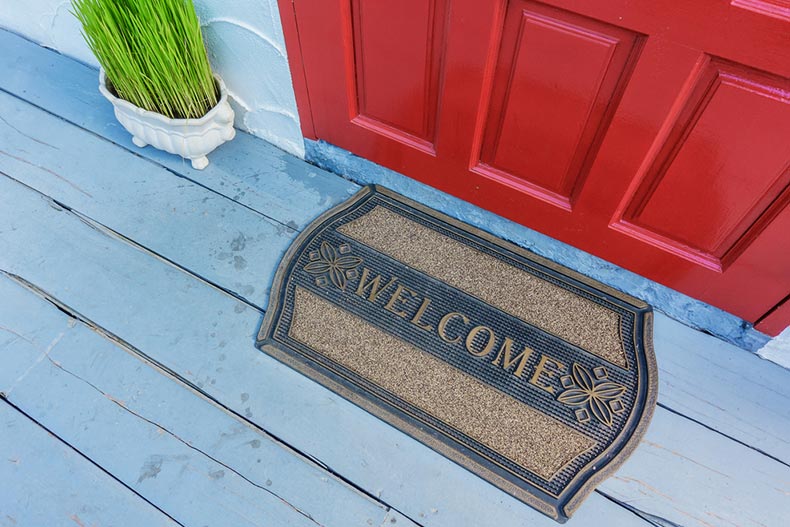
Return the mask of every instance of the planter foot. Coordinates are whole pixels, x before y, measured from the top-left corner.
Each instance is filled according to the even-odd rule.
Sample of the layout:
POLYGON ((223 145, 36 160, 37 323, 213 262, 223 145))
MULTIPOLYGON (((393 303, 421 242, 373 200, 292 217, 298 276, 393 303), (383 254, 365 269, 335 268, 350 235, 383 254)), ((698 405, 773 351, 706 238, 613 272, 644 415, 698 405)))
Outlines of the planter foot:
POLYGON ((209 162, 207 158, 208 157, 203 156, 203 157, 196 158, 191 160, 192 167, 197 170, 201 170, 208 166, 209 162))
POLYGON ((137 146, 141 148, 142 148, 148 145, 149 144, 135 136, 132 137, 132 142, 137 146))

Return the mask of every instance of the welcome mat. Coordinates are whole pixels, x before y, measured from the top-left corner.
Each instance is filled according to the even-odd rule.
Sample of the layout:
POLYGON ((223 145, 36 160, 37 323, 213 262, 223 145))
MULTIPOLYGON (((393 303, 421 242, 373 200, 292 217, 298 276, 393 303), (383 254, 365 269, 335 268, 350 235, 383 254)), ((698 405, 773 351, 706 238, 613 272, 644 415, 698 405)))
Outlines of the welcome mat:
POLYGON ((622 463, 638 443, 655 408, 657 372, 652 347, 652 311, 646 304, 383 188, 370 186, 314 221, 293 243, 280 265, 274 281, 269 306, 258 337, 259 348, 348 399, 554 519, 563 522, 600 481, 622 463))

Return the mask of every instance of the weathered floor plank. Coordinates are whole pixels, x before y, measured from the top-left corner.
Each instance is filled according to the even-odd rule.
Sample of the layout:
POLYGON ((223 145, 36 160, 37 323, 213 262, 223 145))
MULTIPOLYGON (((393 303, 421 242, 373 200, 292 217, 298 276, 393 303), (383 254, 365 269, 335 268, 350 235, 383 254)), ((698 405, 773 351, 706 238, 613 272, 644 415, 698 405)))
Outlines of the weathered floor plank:
MULTIPOLYGON (((148 354, 220 402, 329 466, 425 525, 457 525, 464 522, 514 525, 529 521, 543 521, 532 512, 420 444, 404 436, 330 392, 255 350, 252 343, 261 315, 239 301, 197 281, 189 275, 86 225, 71 212, 55 208, 38 194, 4 177, 0 182, 0 194, 10 201, 0 212, 0 223, 10 228, 2 234, 1 268, 31 281, 79 313, 148 354), (24 247, 25 240, 38 239, 38 247, 24 247)), ((757 522, 780 525, 790 502, 787 466, 680 416, 659 408, 643 444, 615 478, 601 485, 602 491, 649 515, 683 525, 697 525, 757 522)), ((603 514, 616 518, 619 508, 595 495, 577 513, 578 524, 603 514)), ((633 516, 621 518, 633 524, 633 516)))
POLYGON ((156 163, 233 199, 287 225, 301 229, 313 219, 312 211, 326 209, 348 197, 358 189, 357 185, 315 167, 305 170, 305 163, 259 139, 239 130, 233 142, 222 146, 211 154, 211 164, 203 171, 193 170, 189 162, 151 147, 140 149, 132 144, 130 135, 114 119, 112 106, 98 92, 98 74, 96 70, 0 28, 0 72, 0 89, 13 93, 64 118, 156 163), (303 177, 294 178, 295 172, 303 177))
MULTIPOLYGON (((357 186, 286 155, 263 142, 243 135, 216 153, 218 159, 204 172, 194 171, 178 159, 152 149, 137 150, 112 116, 111 106, 97 93, 96 71, 0 29, 0 46, 11 51, 0 56, 0 65, 8 74, 0 77, 0 87, 122 147, 113 155, 109 146, 96 148, 110 157, 102 166, 81 159, 87 132, 46 133, 60 119, 29 108, 34 119, 14 114, 20 103, 7 103, 0 112, 7 122, 0 124, 4 144, 16 147, 10 154, 24 159, 23 150, 36 153, 36 160, 51 159, 50 166, 32 167, 12 158, 2 159, 18 179, 162 255, 235 294, 263 308, 273 269, 292 233, 288 226, 298 228, 355 190, 357 186), (251 229, 267 232, 265 219, 235 209, 253 208, 262 216, 271 217, 276 235, 259 239, 260 233, 248 238, 251 229), (78 146, 76 152, 54 155, 36 141, 43 132, 47 143, 78 146), (154 167, 163 166, 182 176, 169 183, 154 167), (123 152, 134 152, 160 165, 127 161, 137 156, 123 152), (218 192, 241 202, 234 210, 218 192), (70 186, 70 182, 92 194, 90 198, 70 186), (202 190, 186 177, 217 191, 202 190), (40 119, 49 126, 30 125, 40 119), (67 182, 45 171, 53 170, 67 182), (63 137, 74 133, 74 142, 63 137), (94 168, 86 172, 86 163, 94 168)), ((784 370, 742 350, 658 315, 656 326, 656 347, 660 371, 660 403, 671 409, 790 465, 790 391, 784 370)), ((102 142, 97 137, 90 145, 102 142)))
MULTIPOLYGON (((553 521, 509 497, 477 477, 254 348, 254 337, 261 318, 260 313, 234 298, 157 259, 110 236, 24 186, 2 176, 0 186, 3 205, 0 209, 0 268, 36 284, 67 305, 70 310, 113 333, 221 404, 309 455, 421 524, 433 526, 482 525, 554 525, 553 521), (31 246, 26 240, 38 240, 31 246)), ((577 524, 596 525, 596 518, 606 517, 611 526, 640 524, 638 517, 599 495, 593 495, 575 517, 577 524)))
MULTIPOLYGON (((389 517, 387 509, 320 468, 289 451, 258 430, 237 419, 103 337, 4 275, 0 275, 0 322, 3 328, 0 343, 0 389, 5 398, 142 496, 184 525, 271 525, 361 527, 380 524, 389 517)), ((409 523, 402 518, 400 525, 407 527, 409 523)))
POLYGON ((659 314, 655 322, 655 346, 658 359, 660 386, 659 400, 660 404, 784 462, 790 467, 790 371, 774 363, 705 334, 659 314))
POLYGON ((5 93, 0 91, 0 171, 105 225, 110 226, 154 252, 172 260, 256 305, 265 307, 273 271, 282 254, 295 236, 295 231, 225 197, 185 179, 176 177, 156 164, 122 150, 113 144, 5 93))
MULTIPOLYGON (((111 526, 134 525, 176 527, 177 523, 109 476, 79 454, 4 401, 0 400, 0 497, 0 523, 3 527, 28 526, 67 527, 95 525, 111 526)), ((8 335, 1 335, 0 339, 6 340, 8 335)))

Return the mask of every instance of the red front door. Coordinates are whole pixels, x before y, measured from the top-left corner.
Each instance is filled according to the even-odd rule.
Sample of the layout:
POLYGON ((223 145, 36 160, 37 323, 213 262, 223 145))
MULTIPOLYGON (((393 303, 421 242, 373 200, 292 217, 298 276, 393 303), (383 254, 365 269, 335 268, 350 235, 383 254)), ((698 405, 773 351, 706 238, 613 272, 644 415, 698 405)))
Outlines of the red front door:
MULTIPOLYGON (((604 1, 446 0, 282 0, 282 9, 306 136, 320 138, 756 323, 790 294, 790 61, 790 11, 785 0, 604 1)), ((776 332, 776 323, 764 330, 776 332)))

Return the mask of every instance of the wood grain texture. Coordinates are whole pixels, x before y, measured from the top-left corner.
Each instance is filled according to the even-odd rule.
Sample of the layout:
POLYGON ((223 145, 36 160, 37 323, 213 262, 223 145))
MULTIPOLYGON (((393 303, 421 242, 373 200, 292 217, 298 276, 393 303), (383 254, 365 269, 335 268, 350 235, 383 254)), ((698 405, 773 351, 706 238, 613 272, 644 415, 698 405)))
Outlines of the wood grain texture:
MULTIPOLYGON (((243 219, 245 231, 266 241, 275 226, 293 221, 296 229, 356 189, 355 185, 273 151, 260 141, 235 141, 224 149, 226 167, 203 180, 186 165, 148 148, 138 153, 152 163, 138 160, 130 144, 95 91, 95 71, 0 30, 0 42, 13 53, 0 55, 0 63, 9 74, 0 78, 0 87, 63 117, 54 134, 45 126, 26 128, 26 122, 7 118, 15 107, 23 117, 30 107, 7 95, 0 111, 3 145, 13 145, 39 167, 4 156, 12 177, 36 187, 75 211, 71 211, 5 177, 0 177, 0 269, 21 275, 67 305, 171 369, 178 378, 248 421, 287 441, 424 525, 498 524, 513 525, 544 521, 540 516, 424 447, 253 349, 261 312, 195 277, 209 276, 233 295, 244 296, 240 287, 221 273, 210 253, 218 244, 230 246, 236 236, 229 219, 210 224, 199 216, 220 211, 232 219, 243 219), (45 152, 52 144, 81 146, 87 142, 104 154, 103 164, 116 170, 92 170, 89 177, 78 173, 88 162, 69 155, 53 156, 45 152), (155 245, 188 273, 119 238, 88 217, 100 216, 103 224, 142 245, 155 245), (218 191, 205 208, 186 208, 179 188, 166 177, 185 185, 187 195, 202 200, 201 184, 218 191), (169 191, 163 197, 147 197, 137 186, 151 193, 155 186, 169 191), (202 240, 191 231, 196 225, 208 229, 202 240), (181 236, 192 241, 180 246, 171 241, 181 236), (45 171, 68 174, 68 183, 45 171), (83 138, 70 144, 63 136, 71 134, 83 138), (65 122, 77 123, 99 138, 65 122), (253 172, 268 174, 256 182, 253 172)), ((786 370, 658 315, 656 344, 660 375, 659 412, 645 442, 617 476, 600 487, 602 492, 657 522, 697 525, 782 521, 777 512, 788 508, 786 495, 767 486, 786 492, 787 466, 759 453, 757 449, 787 463, 790 458, 788 404, 790 386, 786 370)), ((636 516, 598 494, 591 497, 574 518, 575 523, 599 526, 602 516, 612 525, 640 524, 636 516)), ((277 259, 261 248, 245 253, 250 271, 245 281, 266 288, 277 259)), ((26 335, 46 348, 52 341, 51 332, 71 331, 63 318, 26 335)), ((24 355, 14 355, 2 364, 26 371, 24 355)), ((81 157, 97 157, 95 152, 82 146, 81 157)), ((271 251, 288 241, 273 237, 271 251)), ((152 402, 162 383, 152 381, 152 402)), ((265 295, 253 303, 265 306, 265 295)))
MULTIPOLYGON (((0 400, 0 478, 2 485, 0 496, 0 524, 4 527, 44 525, 51 527, 67 527, 97 525, 109 526, 135 525, 176 527, 180 525, 130 491, 103 471, 4 401, 0 400)), ((10 336, 3 334, 0 338, 6 343, 10 336)))
POLYGON ((322 210, 340 202, 355 192, 359 186, 308 164, 240 130, 233 141, 212 152, 211 165, 202 171, 192 169, 189 163, 176 156, 151 148, 140 149, 132 144, 130 135, 114 119, 112 107, 98 92, 98 72, 92 68, 39 46, 0 28, 0 72, 0 89, 10 92, 104 138, 141 157, 148 159, 174 173, 227 196, 289 227, 302 228, 317 214, 312 210, 322 210))
MULTIPOLYGON (((322 463, 422 525, 441 526, 494 523, 501 526, 534 525, 554 526, 553 521, 501 492, 455 464, 254 348, 254 338, 260 323, 260 313, 227 294, 198 281, 194 277, 88 225, 72 213, 7 178, 0 178, 0 195, 5 199, 0 210, 0 224, 7 226, 0 238, 0 269, 21 276, 44 290, 74 312, 111 332, 176 374, 183 381, 227 408, 322 463), (28 249, 19 242, 33 237, 39 241, 28 249)), ((574 516, 579 523, 595 525, 595 518, 606 517, 617 527, 640 522, 631 512, 596 494, 574 516)))
POLYGON ((0 305, 0 320, 4 328, 0 345, 0 388, 5 398, 135 491, 185 525, 273 525, 359 527, 381 524, 387 516, 387 508, 274 441, 271 437, 201 397, 160 370, 102 336, 6 276, 0 274, 0 297, 11 300, 0 305))
MULTIPOLYGON (((218 285, 265 308, 266 292, 289 235, 254 241, 252 246, 230 259, 219 260, 217 256, 232 247, 241 229, 267 228, 265 218, 229 210, 224 198, 215 194, 206 204, 200 203, 211 193, 202 194, 188 180, 202 174, 174 161, 176 184, 162 183, 167 195, 154 197, 161 217, 154 217, 147 209, 153 185, 164 180, 153 164, 130 181, 125 169, 97 170, 87 177, 74 165, 75 157, 60 156, 57 172, 65 174, 94 195, 92 199, 40 168, 22 166, 17 160, 14 176, 143 245, 150 244, 193 273, 215 280, 218 285), (197 237, 190 222, 182 221, 181 215, 199 219, 208 240, 170 248, 171 241, 179 235, 190 241, 197 237), (209 225, 198 216, 225 210, 230 218, 245 219, 235 228, 225 222, 209 225), (242 257, 248 267, 238 274, 233 266, 237 255, 242 257), (197 202, 185 207, 179 186, 197 202), (163 230, 160 218, 171 223, 163 230), (116 191, 119 185, 125 190, 123 195, 116 191)), ((784 378, 783 370, 735 347, 657 315, 656 352, 661 373, 660 402, 721 432, 790 463, 790 420, 785 413, 764 409, 781 407, 790 390, 777 380, 784 378), (728 380, 736 375, 743 387, 736 396, 727 382, 718 382, 718 375, 700 375, 699 368, 718 363, 733 364, 728 380), (761 386, 766 375, 775 380, 772 385, 777 398, 768 403, 760 403, 764 396, 761 386), (741 411, 742 400, 755 401, 750 412, 741 411)), ((205 181, 226 195, 237 199, 237 208, 249 207, 281 224, 300 227, 359 187, 286 155, 260 141, 235 140, 227 147, 227 170, 213 172, 205 181), (269 174, 264 180, 243 176, 253 169, 269 174)), ((96 71, 0 29, 0 43, 13 53, 0 54, 0 66, 11 74, 0 77, 0 86, 124 148, 109 154, 115 166, 124 167, 130 157, 123 150, 136 151, 96 90, 96 71)), ((63 142, 67 139, 47 133, 46 127, 31 128, 23 122, 19 130, 35 132, 28 138, 0 122, 5 144, 15 144, 29 152, 47 149, 32 139, 63 142)), ((171 156, 146 148, 138 154, 157 163, 173 161, 171 156)), ((206 173, 223 163, 213 160, 206 173)), ((88 137, 72 127, 68 133, 88 137)), ((38 119, 45 115, 32 111, 38 119)))
POLYGON ((193 270, 206 279, 231 291, 255 305, 265 306, 268 298, 268 286, 273 275, 269 275, 296 234, 293 229, 240 205, 226 197, 183 178, 176 177, 156 164, 120 149, 113 144, 5 93, 0 93, 0 171, 92 219, 110 227, 154 252, 193 270))
POLYGON ((790 465, 790 372, 778 365, 692 329, 659 313, 655 318, 655 346, 659 369, 659 403, 710 428, 768 454, 790 465))
MULTIPOLYGON (((514 525, 538 519, 533 511, 498 492, 419 443, 401 435, 353 405, 252 349, 260 313, 173 267, 88 226, 71 212, 54 208, 44 198, 5 178, 0 183, 0 195, 12 197, 0 220, 11 229, 3 233, 0 268, 31 281, 74 310, 140 349, 222 404, 321 461, 416 520, 431 525, 457 525, 461 522, 489 522, 493 517, 498 525, 514 525), (38 246, 24 248, 23 240, 38 238, 38 246), (227 355, 220 372, 216 371, 222 354, 227 355), (249 399, 242 401, 241 393, 249 393, 249 399), (428 515, 433 508, 442 514, 428 515)), ((643 445, 615 477, 601 484, 601 490, 647 514, 686 525, 704 525, 711 513, 734 523, 755 520, 769 525, 780 522, 788 501, 785 477, 787 466, 680 416, 659 408, 643 445), (701 491, 704 501, 693 498, 701 491)), ((576 514, 580 524, 602 514, 617 519, 618 506, 595 495, 576 514)), ((630 524, 635 517, 625 515, 621 520, 630 524)))

